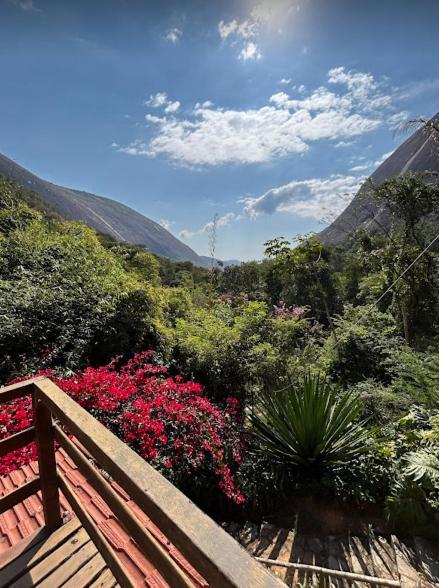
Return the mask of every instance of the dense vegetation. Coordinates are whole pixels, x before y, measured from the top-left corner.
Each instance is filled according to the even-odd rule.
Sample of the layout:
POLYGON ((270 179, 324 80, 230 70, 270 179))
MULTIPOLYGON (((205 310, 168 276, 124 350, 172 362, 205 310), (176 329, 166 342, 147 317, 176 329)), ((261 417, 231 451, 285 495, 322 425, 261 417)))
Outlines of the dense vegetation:
MULTIPOLYGON (((439 187, 429 177, 409 174, 370 188, 369 193, 398 220, 389 231, 357 235, 350 250, 328 248, 311 235, 295 239, 293 244, 282 238, 267 242, 265 260, 208 272, 187 262, 176 263, 152 255, 141 246, 120 244, 76 222, 65 222, 8 179, 0 178, 0 380, 2 384, 48 369, 66 391, 203 506, 222 508, 261 512, 283 498, 304 493, 323 494, 341 501, 374 502, 384 507, 390 524, 397 529, 434 535, 439 524, 439 240, 427 248, 439 230, 439 187), (137 355, 151 349, 155 354, 137 355)), ((0 433, 2 437, 29 424, 31 406, 24 403, 0 410, 0 433)), ((9 462, 1 461, 3 471, 32 456, 31 450, 9 462)))

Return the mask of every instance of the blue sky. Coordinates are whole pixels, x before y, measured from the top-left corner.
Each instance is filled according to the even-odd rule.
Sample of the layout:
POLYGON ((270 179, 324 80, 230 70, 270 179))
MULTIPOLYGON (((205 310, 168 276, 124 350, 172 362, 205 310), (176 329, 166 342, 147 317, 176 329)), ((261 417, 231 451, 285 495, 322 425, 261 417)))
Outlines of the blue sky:
POLYGON ((208 254, 207 227, 217 213, 217 256, 224 258, 253 259, 262 256, 264 240, 322 229, 323 223, 343 208, 360 183, 405 137, 394 133, 397 122, 419 114, 430 116, 439 110, 439 69, 438 0, 370 0, 361 2, 349 0, 160 1, 132 0, 0 0, 0 118, 1 122, 0 151, 42 177, 59 184, 116 198, 164 225, 201 254, 208 254))

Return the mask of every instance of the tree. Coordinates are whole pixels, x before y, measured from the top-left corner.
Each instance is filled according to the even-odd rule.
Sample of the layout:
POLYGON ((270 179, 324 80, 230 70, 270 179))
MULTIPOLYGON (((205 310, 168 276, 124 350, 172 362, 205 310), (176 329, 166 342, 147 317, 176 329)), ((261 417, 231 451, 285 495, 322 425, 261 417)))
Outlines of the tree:
POLYGON ((288 241, 281 237, 265 243, 265 254, 274 261, 272 274, 268 276, 269 288, 273 291, 278 291, 281 299, 288 305, 310 306, 313 317, 332 328, 332 316, 341 309, 338 280, 332 265, 332 250, 323 244, 314 236, 297 237, 298 244, 295 248, 288 241))
POLYGON ((379 186, 372 186, 368 194, 393 217, 394 222, 388 238, 382 245, 380 253, 381 269, 386 275, 388 287, 398 279, 398 282, 392 290, 391 310, 398 319, 407 342, 410 343, 415 336, 437 333, 438 324, 434 318, 439 316, 439 257, 429 246, 438 229, 437 217, 439 210, 439 186, 432 174, 425 173, 419 174, 408 173, 388 180, 379 186), (411 264, 414 265, 406 272, 411 264))

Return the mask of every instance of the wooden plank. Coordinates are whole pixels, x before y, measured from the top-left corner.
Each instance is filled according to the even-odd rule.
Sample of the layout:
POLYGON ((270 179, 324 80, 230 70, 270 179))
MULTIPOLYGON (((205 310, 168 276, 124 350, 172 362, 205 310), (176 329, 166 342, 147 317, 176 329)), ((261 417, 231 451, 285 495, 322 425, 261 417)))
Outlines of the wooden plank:
POLYGON ((25 446, 35 440, 35 431, 34 427, 30 427, 11 436, 4 439, 0 440, 0 458, 12 451, 25 446))
POLYGON ((35 391, 34 384, 42 380, 46 379, 43 375, 35 378, 29 379, 25 381, 14 384, 8 386, 0 387, 0 404, 19 398, 30 395, 35 391))
POLYGON ((35 586, 41 582, 67 560, 84 545, 90 542, 90 538, 84 529, 80 528, 76 533, 57 546, 55 550, 36 565, 30 567, 27 565, 24 566, 20 575, 14 583, 10 584, 10 588, 28 588, 35 586))
POLYGON ((117 555, 100 530, 98 529, 93 520, 84 507, 71 487, 61 475, 59 477, 59 483, 65 496, 90 536, 91 539, 109 566, 118 582, 125 588, 134 588, 135 584, 132 579, 127 573, 117 555))
POLYGON ((58 481, 56 469, 55 450, 52 417, 50 410, 44 403, 34 400, 34 413, 35 433, 38 456, 38 461, 41 484, 42 501, 46 526, 52 531, 58 528, 62 525, 59 497, 58 481))
POLYGON ((286 567, 306 571, 313 571, 326 576, 343 579, 348 579, 356 581, 398 588, 403 585, 397 580, 359 575, 345 570, 338 570, 294 562, 289 562, 258 558, 262 562, 268 565, 286 567))
POLYGON ((401 542, 396 536, 392 535, 391 540, 395 553, 397 568, 402 588, 413 588, 418 587, 421 583, 420 578, 415 568, 413 567, 412 562, 416 560, 416 553, 413 547, 407 544, 407 542, 401 542))
POLYGON ((39 543, 32 546, 24 552, 8 565, 4 569, 0 570, 0 586, 4 587, 8 586, 22 574, 25 569, 36 565, 51 553, 63 542, 67 539, 80 528, 80 521, 75 517, 73 520, 63 526, 55 532, 50 534, 46 539, 39 543))
POLYGON ((116 581, 110 569, 106 569, 97 580, 92 583, 89 588, 114 588, 116 585, 116 581))
MULTIPOLYGON (((38 588, 52 588, 62 586, 72 578, 72 576, 85 567, 94 556, 98 555, 96 547, 90 540, 85 544, 58 567, 38 585, 38 588)), ((75 584, 76 588, 79 588, 80 584, 75 584)))
POLYGON ((375 575, 380 577, 394 579, 398 579, 398 570, 397 572, 395 553, 393 547, 383 536, 375 536, 370 542, 372 559, 375 572, 375 575))
POLYGON ((40 478, 36 478, 28 482, 19 487, 5 495, 0 498, 0 515, 14 506, 20 503, 27 498, 38 492, 40 488, 40 478))
POLYGON ((50 533, 46 527, 44 527, 37 530, 33 533, 12 546, 0 554, 0 571, 18 557, 26 552, 33 547, 42 543, 47 538, 50 533))
POLYGON ((49 379, 39 380, 35 385, 38 390, 37 395, 49 405, 52 411, 70 430, 108 473, 117 481, 137 504, 151 519, 197 570, 211 585, 225 587, 281 588, 284 584, 258 563, 231 537, 150 465, 64 393, 49 379))
MULTIPOLYGON (((90 585, 94 581, 99 579, 106 569, 109 571, 106 563, 100 554, 96 553, 89 561, 66 582, 63 584, 63 588, 82 588, 90 585)), ((113 575, 110 573, 114 583, 115 581, 113 575)))
POLYGON ((373 576, 375 572, 370 552, 370 548, 368 539, 364 537, 353 536, 349 538, 350 553, 353 572, 359 574, 373 576))
POLYGON ((173 588, 190 588, 194 586, 175 561, 171 559, 170 555, 139 521, 134 514, 97 469, 90 463, 76 446, 59 427, 55 427, 55 436, 57 440, 76 464, 81 472, 87 479, 131 535, 140 549, 151 563, 155 566, 173 588))

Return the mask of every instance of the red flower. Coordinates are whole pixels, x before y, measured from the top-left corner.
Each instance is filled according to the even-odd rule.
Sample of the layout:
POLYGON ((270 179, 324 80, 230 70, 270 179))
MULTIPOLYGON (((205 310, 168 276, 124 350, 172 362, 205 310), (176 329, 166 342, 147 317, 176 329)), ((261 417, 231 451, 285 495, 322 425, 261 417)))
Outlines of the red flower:
MULTIPOLYGON (((55 378, 49 370, 36 374, 49 376, 71 397, 140 454, 177 484, 197 474, 212 475, 217 479, 217 484, 227 497, 240 505, 244 500, 243 494, 236 487, 233 474, 238 468, 245 450, 245 439, 242 425, 243 419, 239 402, 233 396, 227 399, 225 408, 216 405, 203 395, 203 386, 193 381, 184 382, 181 377, 168 377, 166 368, 158 364, 155 352, 147 351, 136 355, 118 370, 116 367, 121 358, 116 358, 106 366, 98 368, 88 368, 69 378, 55 378)), ((30 426, 32 405, 30 398, 14 401, 0 407, 0 439, 30 426)), ((36 458, 36 451, 33 444, 0 459, 0 473, 5 473, 36 458)))

